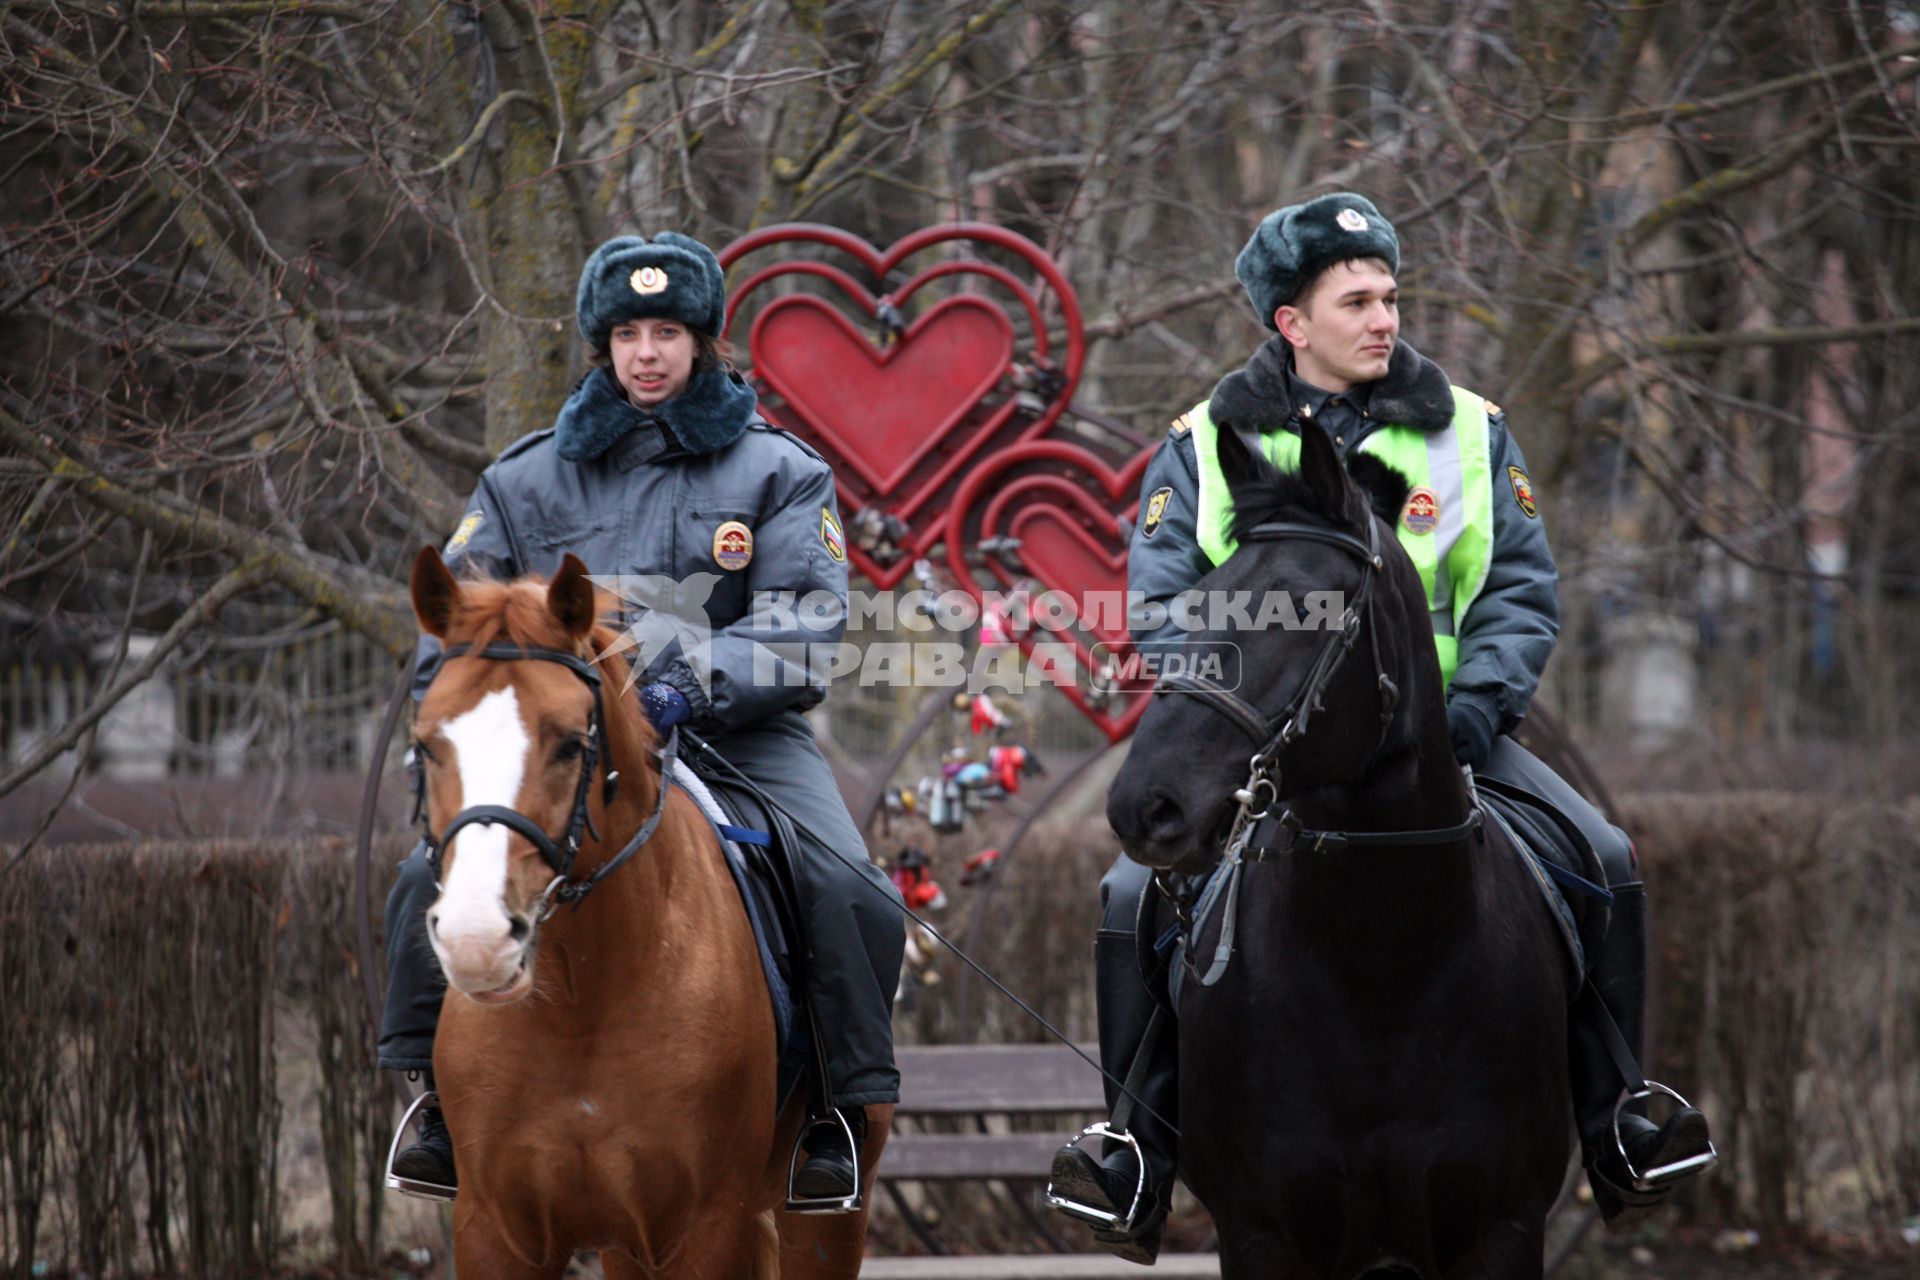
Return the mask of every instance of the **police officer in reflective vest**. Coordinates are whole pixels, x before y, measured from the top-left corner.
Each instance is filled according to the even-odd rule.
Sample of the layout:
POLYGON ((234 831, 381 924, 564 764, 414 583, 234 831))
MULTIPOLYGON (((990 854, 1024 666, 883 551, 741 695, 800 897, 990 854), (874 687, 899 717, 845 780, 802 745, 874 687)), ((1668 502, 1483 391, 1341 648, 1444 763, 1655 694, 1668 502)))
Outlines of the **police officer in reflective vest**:
MULTIPOLYGON (((898 1100, 890 1017, 904 944, 897 889, 874 867, 803 712, 825 698, 825 675, 795 658, 807 642, 831 645, 843 632, 849 576, 831 469, 813 449, 760 416, 755 392, 726 364, 719 342, 725 315, 724 277, 714 253, 695 239, 664 231, 652 237, 617 236, 590 255, 578 285, 576 322, 596 358, 549 428, 514 442, 485 472, 444 556, 451 568, 503 577, 552 571, 570 550, 594 572, 711 590, 681 604, 703 608, 707 642, 640 649, 639 704, 657 730, 689 724, 801 826, 793 853, 808 960, 806 997, 813 1003, 833 1099, 846 1121, 808 1125, 806 1155, 793 1184, 797 1202, 844 1202, 858 1195, 857 1153, 867 1104, 898 1100), (799 631, 757 602, 788 593, 792 599, 838 599, 838 625, 799 631)), ((429 1074, 444 983, 422 925, 437 888, 423 849, 404 861, 387 905, 389 984, 379 1043, 379 1064, 390 1069, 429 1074)), ((423 1114, 420 1139, 396 1156, 394 1173, 451 1199, 456 1182, 452 1143, 436 1109, 423 1114)), ((416 699, 436 670, 439 646, 423 637, 416 666, 416 699)))
MULTIPOLYGON (((1430 616, 1448 696, 1448 724, 1456 757, 1480 776, 1507 779, 1551 801, 1596 846, 1614 897, 1607 942, 1588 958, 1592 980, 1635 1057, 1641 1053, 1645 974, 1644 895, 1631 842, 1554 773, 1506 736, 1523 718, 1558 634, 1557 577, 1535 493, 1501 408, 1450 382, 1442 369, 1399 338, 1397 232, 1369 200, 1342 192, 1278 210, 1263 220, 1237 259, 1236 270, 1262 323, 1277 333, 1170 429, 1145 473, 1129 562, 1129 588, 1163 606, 1229 556, 1230 503, 1216 457, 1216 423, 1235 423, 1249 445, 1284 470, 1297 469, 1302 431, 1327 432, 1343 458, 1368 453, 1406 474, 1413 486, 1397 531, 1429 591, 1430 616)), ((1689 1106, 1658 1126, 1629 1109, 1620 1122, 1632 1168, 1625 1167, 1613 1137, 1613 1112, 1622 1087, 1601 1027, 1576 1008, 1572 1016, 1572 1091, 1589 1179, 1605 1217, 1660 1202, 1673 1182, 1646 1178, 1643 1171, 1686 1164, 1709 1151, 1705 1118, 1689 1106)), ((1095 943, 1103 1066, 1126 1079, 1154 1010, 1139 974, 1134 939, 1136 908, 1150 872, 1122 855, 1101 885, 1104 921, 1095 943)), ((1096 1239, 1125 1258, 1150 1263, 1157 1253, 1175 1167, 1174 1136, 1137 1106, 1131 1131, 1146 1155, 1148 1192, 1132 1221, 1096 1229, 1096 1239)), ((1131 1148, 1112 1142, 1102 1161, 1071 1145, 1056 1156, 1053 1183, 1082 1190, 1091 1208, 1126 1216, 1141 1172, 1131 1148)), ((1141 1097, 1160 1117, 1177 1124, 1175 1035, 1170 1030, 1149 1048, 1141 1097)), ((1174 634, 1171 622, 1139 641, 1174 634)))

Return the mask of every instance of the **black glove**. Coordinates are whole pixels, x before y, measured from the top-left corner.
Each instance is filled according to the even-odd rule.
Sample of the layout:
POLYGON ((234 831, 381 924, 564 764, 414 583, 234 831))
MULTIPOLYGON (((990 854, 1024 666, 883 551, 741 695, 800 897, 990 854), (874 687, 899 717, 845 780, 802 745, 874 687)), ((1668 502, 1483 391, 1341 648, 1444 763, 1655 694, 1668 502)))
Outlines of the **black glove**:
POLYGON ((1448 729, 1454 753, 1459 763, 1469 766, 1477 772, 1484 768, 1489 758, 1496 733, 1496 727, 1487 714, 1471 701, 1461 698, 1450 701, 1448 708, 1448 729))

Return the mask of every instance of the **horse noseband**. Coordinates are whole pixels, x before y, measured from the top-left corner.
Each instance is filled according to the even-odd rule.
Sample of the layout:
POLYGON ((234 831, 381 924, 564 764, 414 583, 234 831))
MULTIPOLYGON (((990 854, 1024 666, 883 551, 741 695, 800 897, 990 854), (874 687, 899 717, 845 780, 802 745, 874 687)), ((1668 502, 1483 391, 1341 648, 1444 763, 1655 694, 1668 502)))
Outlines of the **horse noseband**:
POLYGON ((594 701, 568 828, 559 841, 518 810, 496 805, 474 805, 458 813, 443 831, 435 835, 427 815, 424 771, 416 769, 414 779, 415 815, 437 881, 442 877, 442 853, 457 832, 470 825, 501 825, 529 840, 556 877, 541 898, 542 919, 556 900, 578 904, 592 888, 648 841, 660 822, 677 750, 677 732, 670 734, 662 752, 661 783, 656 809, 631 843, 586 881, 573 880, 572 869, 584 835, 599 840, 590 812, 589 788, 602 760, 610 762, 602 787, 603 805, 610 805, 617 794, 619 773, 611 768, 611 753, 607 743, 601 673, 575 653, 496 642, 476 651, 466 644, 445 648, 440 662, 467 655, 498 661, 546 660, 566 667, 590 686, 594 701))

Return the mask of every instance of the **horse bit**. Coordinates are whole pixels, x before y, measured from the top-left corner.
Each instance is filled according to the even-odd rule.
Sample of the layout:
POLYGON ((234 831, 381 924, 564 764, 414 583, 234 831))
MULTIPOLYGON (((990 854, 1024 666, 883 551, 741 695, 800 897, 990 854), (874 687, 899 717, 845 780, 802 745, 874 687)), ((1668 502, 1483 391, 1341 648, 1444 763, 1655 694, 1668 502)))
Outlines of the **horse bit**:
POLYGON ((575 880, 571 873, 584 834, 600 839, 590 814, 589 787, 602 758, 610 762, 602 788, 602 805, 610 805, 617 794, 619 775, 611 766, 611 753, 607 744, 600 672, 577 655, 563 651, 498 643, 475 650, 469 645, 455 645, 442 651, 441 663, 466 655, 501 661, 538 660, 564 665, 590 687, 594 702, 569 824, 562 840, 556 840, 520 811, 501 805, 475 805, 460 811, 437 837, 432 830, 427 812, 424 769, 416 768, 413 779, 414 804, 413 821, 418 825, 438 885, 442 874, 442 853, 458 831, 469 825, 502 825, 525 837, 538 851, 555 876, 540 896, 534 924, 543 923, 561 903, 579 904, 593 888, 647 843, 660 824, 678 750, 678 729, 671 730, 659 751, 661 781, 654 811, 629 843, 585 880, 575 880))
MULTIPOLYGON (((1302 684, 1277 717, 1268 720, 1251 703, 1221 683, 1196 671, 1163 675, 1154 691, 1156 697, 1175 691, 1197 695, 1260 746, 1250 759, 1248 781, 1232 795, 1239 805, 1221 859, 1230 865, 1226 888, 1226 919, 1212 967, 1204 976, 1195 971, 1190 957, 1200 926, 1221 894, 1212 890, 1219 882, 1209 874, 1209 893, 1188 893, 1167 871, 1155 871, 1156 886, 1173 907, 1179 930, 1188 940, 1186 965, 1203 986, 1212 986, 1224 972, 1232 951, 1238 880, 1245 860, 1264 861, 1299 847, 1312 852, 1341 850, 1351 845, 1402 846, 1442 843, 1463 838, 1479 827, 1483 817, 1476 803, 1463 822, 1444 828, 1416 831, 1363 832, 1307 830, 1290 808, 1273 813, 1278 802, 1281 752, 1307 734, 1314 713, 1323 710, 1325 690, 1357 643, 1363 623, 1371 621, 1375 574, 1384 570, 1376 521, 1369 522, 1367 543, 1346 532, 1298 522, 1273 522, 1258 524, 1240 536, 1241 543, 1302 539, 1326 544, 1360 560, 1360 585, 1308 670, 1302 684), (1255 836, 1277 827, 1272 839, 1255 842, 1255 836)), ((1381 702, 1379 753, 1399 706, 1402 694, 1382 664, 1377 623, 1367 629, 1381 702)))

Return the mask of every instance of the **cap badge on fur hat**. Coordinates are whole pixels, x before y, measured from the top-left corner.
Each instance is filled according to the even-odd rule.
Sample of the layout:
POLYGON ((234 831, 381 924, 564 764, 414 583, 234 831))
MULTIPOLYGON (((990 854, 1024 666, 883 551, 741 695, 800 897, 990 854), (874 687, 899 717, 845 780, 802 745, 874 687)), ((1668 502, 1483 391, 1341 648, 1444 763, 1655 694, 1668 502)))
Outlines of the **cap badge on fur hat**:
POLYGON ((1234 263, 1236 272, 1261 323, 1271 330, 1278 307, 1295 302, 1320 273, 1336 263, 1361 259, 1383 260, 1390 272, 1398 273, 1400 254, 1397 233, 1389 222, 1366 197, 1350 192, 1337 192, 1274 211, 1261 221, 1234 263))
POLYGON ((623 322, 645 319, 676 320, 715 338, 724 332, 726 295, 724 273, 712 251, 695 239, 665 230, 650 238, 628 235, 611 239, 592 252, 582 271, 576 297, 576 317, 580 332, 592 349, 606 350, 614 327, 623 322))

